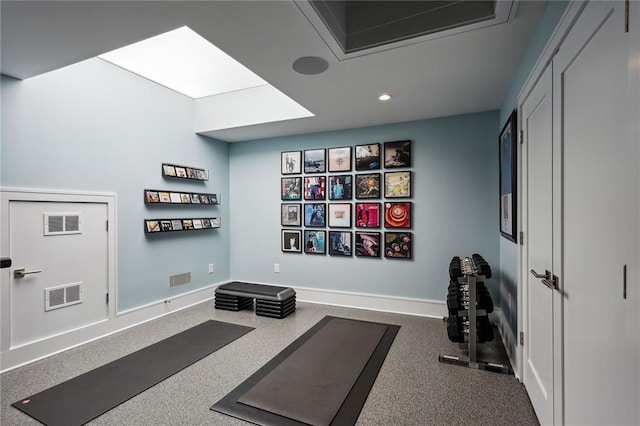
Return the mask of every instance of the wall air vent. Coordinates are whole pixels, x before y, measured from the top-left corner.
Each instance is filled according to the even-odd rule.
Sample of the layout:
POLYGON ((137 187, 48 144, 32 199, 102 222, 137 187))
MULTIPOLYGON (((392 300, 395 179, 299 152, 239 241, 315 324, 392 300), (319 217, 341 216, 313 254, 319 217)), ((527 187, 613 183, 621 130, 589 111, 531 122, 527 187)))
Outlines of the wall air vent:
POLYGON ((78 212, 57 213, 48 212, 50 213, 44 213, 44 235, 47 236, 57 235, 78 234, 82 233, 82 213, 78 212))
POLYGON ((82 303, 83 282, 78 282, 60 286, 45 288, 45 311, 48 311, 77 304, 82 303))

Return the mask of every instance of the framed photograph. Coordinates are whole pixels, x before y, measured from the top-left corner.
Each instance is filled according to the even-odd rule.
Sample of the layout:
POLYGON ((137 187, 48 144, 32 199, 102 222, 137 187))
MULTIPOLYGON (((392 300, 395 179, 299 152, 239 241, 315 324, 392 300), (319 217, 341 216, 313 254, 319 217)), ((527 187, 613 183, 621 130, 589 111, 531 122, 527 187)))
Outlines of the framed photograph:
POLYGON ((351 155, 352 147, 341 147, 337 148, 328 148, 328 171, 330 172, 351 171, 351 155))
POLYGON ((176 175, 176 177, 185 178, 187 178, 187 173, 185 168, 183 167, 175 167, 176 175))
POLYGON ((201 204, 210 204, 210 200, 208 195, 206 194, 199 194, 201 204))
POLYGON ((384 232, 385 244, 385 258, 412 259, 412 233, 408 232, 397 233, 395 232, 384 232))
POLYGON ((359 228, 380 228, 380 217, 381 203, 356 203, 355 207, 356 211, 355 216, 355 226, 359 228))
POLYGON ((304 203, 304 225, 308 227, 326 227, 326 203, 304 203))
POLYGON ((160 201, 159 193, 157 191, 145 190, 145 202, 150 203, 159 203, 160 201))
POLYGON ((412 202, 385 202, 384 228, 411 228, 412 208, 412 202))
POLYGON ((328 226, 335 228, 351 228, 351 203, 329 203, 328 208, 328 226))
POLYGON ((304 200, 324 200, 326 197, 325 187, 326 185, 326 176, 304 176, 304 200))
POLYGON ((304 252, 308 254, 319 254, 323 255, 326 254, 326 231, 322 230, 304 230, 304 252))
POLYGON ((202 219, 202 227, 205 228, 211 228, 211 220, 209 219, 202 219))
POLYGON ((411 140, 404 140, 406 141, 384 142, 384 162, 385 168, 396 168, 411 167, 411 140))
POLYGON ((302 205, 299 203, 282 203, 281 206, 281 226, 302 226, 301 219, 302 215, 301 213, 302 209, 302 205))
POLYGON ((502 130, 499 136, 499 171, 500 193, 500 232, 503 237, 515 243, 517 231, 517 153, 517 143, 516 139, 517 131, 517 112, 514 110, 502 130))
POLYGON ((373 199, 380 198, 380 187, 381 173, 373 173, 371 174, 357 174, 356 177, 356 190, 355 188, 356 199, 373 199))
POLYGON ((355 171, 377 170, 381 168, 380 151, 380 143, 374 143, 376 144, 357 145, 355 148, 355 171))
POLYGON ((355 255, 363 257, 373 257, 380 258, 380 246, 381 232, 359 232, 359 231, 355 233, 355 255))
POLYGON ((210 218, 211 227, 214 228, 220 228, 221 224, 220 222, 220 218, 210 218))
POLYGON ((191 203, 191 199, 190 194, 186 193, 182 193, 181 196, 182 203, 191 203))
POLYGON ((194 229, 193 220, 191 219, 183 219, 183 229, 186 230, 192 230, 194 229))
POLYGON ((196 204, 200 204, 200 198, 198 194, 192 193, 194 194, 190 194, 191 198, 191 203, 196 204))
POLYGON ((302 230, 292 230, 284 229, 281 231, 282 237, 281 247, 283 252, 301 253, 301 244, 302 230))
POLYGON ((301 177, 289 177, 285 178, 281 178, 281 200, 285 201, 290 200, 302 200, 302 183, 301 185, 302 179, 301 177))
POLYGON ((315 149, 311 150, 304 150, 304 173, 324 173, 326 169, 325 149, 315 149))
POLYGON ((172 231, 173 230, 171 221, 169 220, 164 220, 160 221, 160 227, 162 232, 172 231))
POLYGON ((400 171, 398 172, 385 172, 385 192, 384 194, 386 198, 407 198, 411 197, 411 171, 400 171))
POLYGON ((292 174, 300 174, 302 170, 302 151, 287 151, 285 152, 281 152, 281 172, 283 175, 292 174))
POLYGON ((352 256, 352 232, 348 231, 329 231, 329 255, 336 256, 352 256))
POLYGON ((219 199, 218 194, 208 194, 209 198, 210 204, 215 204, 215 205, 219 204, 219 199))
POLYGON ((202 220, 200 219, 193 219, 194 230, 195 229, 201 229, 203 228, 202 224, 202 220))
POLYGON ((159 196, 161 204, 162 203, 169 203, 171 202, 169 192, 159 192, 159 196))
POLYGON ((180 193, 172 192, 170 194, 170 201, 175 204, 182 203, 181 195, 180 193))
POLYGON ((201 169, 195 169, 196 173, 196 178, 199 180, 208 180, 207 174, 205 170, 201 169))
POLYGON ((351 175, 333 175, 329 177, 329 200, 348 200, 352 199, 352 179, 353 179, 351 175))
POLYGON ((175 231, 179 231, 183 230, 182 220, 178 219, 174 219, 176 220, 171 220, 172 229, 175 231))

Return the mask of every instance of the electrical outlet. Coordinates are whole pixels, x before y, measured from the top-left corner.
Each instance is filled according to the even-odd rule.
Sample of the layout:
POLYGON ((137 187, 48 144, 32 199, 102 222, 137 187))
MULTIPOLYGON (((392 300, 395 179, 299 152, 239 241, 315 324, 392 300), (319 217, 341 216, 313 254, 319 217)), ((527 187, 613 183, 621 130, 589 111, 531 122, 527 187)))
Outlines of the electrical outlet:
POLYGON ((212 263, 211 262, 208 266, 208 273, 211 274, 214 272, 214 264, 212 263))
POLYGON ((279 263, 275 263, 274 266, 274 273, 279 273, 280 271, 280 265, 279 263))

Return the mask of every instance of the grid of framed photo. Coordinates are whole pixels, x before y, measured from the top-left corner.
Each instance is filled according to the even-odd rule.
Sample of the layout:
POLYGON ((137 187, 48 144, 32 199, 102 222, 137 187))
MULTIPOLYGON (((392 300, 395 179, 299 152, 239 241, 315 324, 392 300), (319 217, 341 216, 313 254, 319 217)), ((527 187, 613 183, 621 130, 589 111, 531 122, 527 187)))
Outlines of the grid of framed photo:
POLYGON ((174 164, 164 163, 162 165, 162 175, 168 177, 194 180, 207 181, 208 179, 208 171, 204 169, 194 167, 178 165, 174 164))
POLYGON ((146 204, 194 204, 215 205, 219 204, 219 198, 217 194, 203 193, 180 192, 145 189, 144 192, 144 200, 146 204))
POLYGON ((220 228, 220 218, 186 218, 164 219, 144 219, 144 230, 146 234, 173 232, 178 231, 187 231, 220 228))
POLYGON ((389 142, 281 152, 281 161, 281 221, 281 227, 303 227, 303 229, 282 229, 282 251, 308 254, 366 258, 412 259, 412 251, 413 203, 407 200, 412 197, 412 143, 409 139, 389 142), (386 232, 372 231, 384 227, 386 232), (302 176, 285 176, 296 173, 302 176), (298 203, 291 201, 305 201, 298 203))

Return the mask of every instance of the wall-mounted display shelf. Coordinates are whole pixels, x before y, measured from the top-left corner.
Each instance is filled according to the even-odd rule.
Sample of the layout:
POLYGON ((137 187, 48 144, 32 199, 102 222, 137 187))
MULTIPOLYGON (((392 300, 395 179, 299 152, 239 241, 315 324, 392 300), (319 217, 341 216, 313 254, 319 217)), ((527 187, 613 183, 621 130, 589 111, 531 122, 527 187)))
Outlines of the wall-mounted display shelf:
POLYGON ((162 175, 168 177, 193 180, 208 181, 208 171, 204 169, 194 167, 178 165, 174 164, 164 163, 162 165, 162 175))
POLYGON ((144 200, 146 204, 193 204, 216 205, 220 204, 219 194, 182 192, 157 190, 153 189, 144 189, 144 200))
POLYGON ((172 232, 181 231, 188 231, 220 228, 220 218, 181 218, 177 219, 144 219, 144 231, 149 234, 154 233, 172 232))

